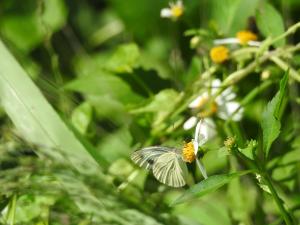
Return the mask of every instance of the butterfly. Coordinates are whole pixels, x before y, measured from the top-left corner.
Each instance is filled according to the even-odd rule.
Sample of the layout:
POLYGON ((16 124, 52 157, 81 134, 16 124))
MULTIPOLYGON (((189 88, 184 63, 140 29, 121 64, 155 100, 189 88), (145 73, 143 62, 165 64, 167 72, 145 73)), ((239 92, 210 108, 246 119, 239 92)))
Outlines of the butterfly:
POLYGON ((198 147, 206 142, 208 138, 208 135, 203 124, 203 119, 197 123, 195 131, 195 139, 185 145, 185 146, 182 150, 177 148, 160 146, 154 146, 146 147, 132 153, 131 157, 132 161, 141 167, 152 171, 155 178, 159 181, 169 186, 174 187, 183 187, 186 183, 186 179, 188 176, 188 171, 187 167, 186 162, 191 162, 196 159, 196 162, 204 178, 208 178, 207 177, 205 169, 201 163, 197 158, 198 147))
POLYGON ((134 152, 131 156, 132 161, 141 167, 146 168, 144 169, 152 170, 154 177, 159 181, 169 186, 174 187, 183 187, 186 183, 186 179, 188 175, 188 170, 186 164, 182 159, 181 150, 176 148, 159 146, 150 146, 152 147, 147 147, 140 150, 134 152))

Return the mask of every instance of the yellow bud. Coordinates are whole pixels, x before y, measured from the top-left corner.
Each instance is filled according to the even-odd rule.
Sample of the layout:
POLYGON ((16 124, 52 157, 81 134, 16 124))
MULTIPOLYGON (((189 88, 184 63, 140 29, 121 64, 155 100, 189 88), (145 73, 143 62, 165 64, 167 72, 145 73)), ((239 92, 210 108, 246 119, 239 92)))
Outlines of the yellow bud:
POLYGON ((216 46, 218 47, 213 47, 210 51, 210 56, 213 62, 218 63, 222 63, 226 61, 227 59, 228 61, 229 56, 229 52, 228 48, 227 48, 224 46, 216 46))

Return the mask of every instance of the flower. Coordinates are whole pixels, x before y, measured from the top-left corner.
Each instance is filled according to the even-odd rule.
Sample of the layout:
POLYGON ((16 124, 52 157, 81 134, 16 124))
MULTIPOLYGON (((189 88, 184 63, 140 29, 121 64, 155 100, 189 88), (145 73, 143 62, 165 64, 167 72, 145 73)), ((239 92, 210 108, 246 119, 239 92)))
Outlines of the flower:
POLYGON ((242 117, 243 109, 238 102, 234 100, 236 96, 231 87, 225 89, 220 95, 216 97, 214 101, 209 100, 213 96, 221 85, 221 81, 218 79, 216 79, 211 82, 211 88, 202 94, 197 97, 189 104, 189 108, 198 110, 197 116, 192 116, 184 123, 183 128, 186 130, 190 129, 195 126, 198 120, 198 117, 203 118, 204 124, 202 129, 207 129, 206 133, 208 133, 212 137, 215 132, 215 124, 211 119, 207 118, 215 114, 220 118, 224 120, 231 119, 235 121, 239 121, 242 117))
POLYGON ((226 61, 227 59, 228 61, 229 56, 229 52, 228 48, 227 48, 224 46, 216 46, 218 47, 213 47, 210 51, 210 56, 213 62, 218 63, 222 63, 226 61))
POLYGON ((233 44, 249 45, 250 46, 259 47, 261 44, 261 42, 257 41, 257 35, 252 32, 247 30, 242 30, 244 31, 239 31, 236 35, 236 37, 225 38, 223 39, 218 39, 214 40, 214 44, 216 45, 233 44))
POLYGON ((199 146, 203 145, 204 144, 210 139, 211 139, 212 135, 213 134, 209 133, 210 129, 207 129, 208 123, 207 119, 200 119, 202 120, 198 121, 195 129, 194 139, 190 142, 184 144, 182 152, 183 160, 190 163, 194 161, 196 156, 197 155, 199 146))
POLYGON ((242 31, 239 31, 236 35, 237 39, 239 40, 240 44, 244 45, 248 44, 249 41, 255 41, 257 40, 257 36, 253 32, 246 30, 242 31))
POLYGON ((208 177, 205 168, 200 159, 197 158, 197 155, 199 147, 204 144, 210 139, 203 119, 197 123, 195 130, 194 138, 191 142, 185 143, 182 152, 182 157, 183 161, 190 163, 196 160, 196 162, 200 170, 200 171, 205 179, 208 177))
POLYGON ((174 20, 178 19, 179 17, 183 15, 183 13, 184 9, 182 1, 179 0, 175 3, 169 3, 169 8, 164 8, 161 10, 160 15, 163 18, 170 18, 174 20))

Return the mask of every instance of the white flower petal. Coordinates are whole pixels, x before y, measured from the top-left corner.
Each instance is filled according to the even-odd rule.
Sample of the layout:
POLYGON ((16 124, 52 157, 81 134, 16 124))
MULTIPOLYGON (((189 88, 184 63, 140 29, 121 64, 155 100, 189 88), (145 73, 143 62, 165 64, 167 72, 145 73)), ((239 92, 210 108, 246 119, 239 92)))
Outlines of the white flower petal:
POLYGON ((223 39, 216 39, 213 41, 214 45, 218 45, 229 44, 238 44, 240 43, 238 39, 236 38, 227 38, 223 39))
POLYGON ((236 95, 233 91, 232 87, 228 87, 230 88, 226 88, 216 99, 217 104, 219 105, 226 104, 226 102, 232 101, 235 97, 236 99, 236 95))
MULTIPOLYGON (((218 116, 222 119, 226 120, 230 118, 233 113, 240 107, 240 105, 239 103, 235 101, 231 101, 219 106, 218 111, 218 116)), ((236 115, 235 120, 238 119, 240 120, 241 118, 241 114, 237 116, 236 115)), ((233 117, 232 119, 234 120, 233 117)))
POLYGON ((240 121, 242 118, 244 110, 245 109, 241 108, 232 116, 232 120, 235 121, 240 121))
POLYGON ((172 13, 171 9, 167 8, 163 8, 160 13, 160 16, 163 18, 168 18, 172 17, 172 13))
POLYGON ((221 85, 221 80, 219 79, 214 79, 211 83, 211 95, 217 94, 216 93, 221 85))
POLYGON ((194 151, 195 155, 197 155, 199 144, 198 145, 199 139, 200 130, 202 127, 203 120, 200 120, 197 124, 195 129, 194 140, 193 139, 194 151))
POLYGON ((202 121, 200 131, 198 137, 198 145, 200 146, 204 144, 211 139, 216 135, 216 128, 215 124, 212 119, 206 118, 205 117, 202 121))
POLYGON ((193 144, 194 145, 195 155, 196 155, 198 151, 198 147, 204 144, 216 135, 215 125, 213 121, 214 120, 212 120, 208 118, 203 118, 205 119, 200 119, 202 120, 198 122, 196 127, 195 132, 193 144))
POLYGON ((237 95, 233 92, 230 93, 225 96, 223 97, 225 97, 225 101, 227 102, 232 101, 236 98, 237 95))
POLYGON ((188 130, 192 128, 196 125, 198 119, 196 118, 198 117, 192 116, 194 117, 190 117, 183 125, 184 130, 188 130))
POLYGON ((206 93, 204 93, 193 100, 188 106, 190 108, 198 108, 201 103, 201 102, 206 101, 207 97, 208 97, 208 93, 204 92, 206 93))
POLYGON ((214 79, 212 82, 212 87, 215 88, 219 88, 220 87, 222 82, 221 81, 220 79, 214 79))

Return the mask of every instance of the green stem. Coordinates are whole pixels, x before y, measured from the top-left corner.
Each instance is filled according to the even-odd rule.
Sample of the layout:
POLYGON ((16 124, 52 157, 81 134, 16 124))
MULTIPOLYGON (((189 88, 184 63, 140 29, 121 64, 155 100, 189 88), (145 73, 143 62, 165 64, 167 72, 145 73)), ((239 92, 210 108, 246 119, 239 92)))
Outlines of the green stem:
POLYGON ((280 35, 276 37, 271 41, 270 40, 270 45, 286 37, 291 34, 295 33, 297 30, 298 29, 300 28, 300 22, 297 23, 293 25, 294 26, 289 27, 287 31, 280 35))
POLYGON ((292 225, 293 223, 291 219, 291 217, 288 212, 285 208, 283 204, 283 202, 278 195, 272 183, 270 176, 266 173, 262 173, 262 177, 263 176, 268 187, 271 193, 272 197, 273 197, 278 208, 284 221, 285 221, 286 225, 292 225))
POLYGON ((282 70, 287 71, 289 68, 289 73, 291 77, 299 82, 300 82, 300 75, 296 70, 281 59, 280 58, 276 56, 272 56, 271 58, 270 56, 271 61, 272 61, 282 69, 282 70))

